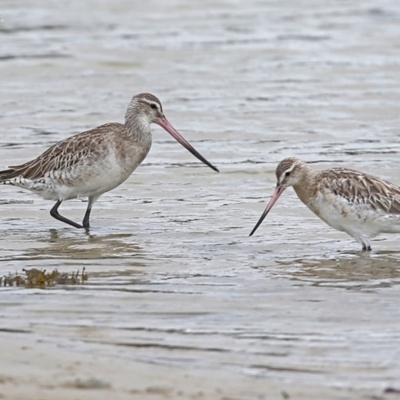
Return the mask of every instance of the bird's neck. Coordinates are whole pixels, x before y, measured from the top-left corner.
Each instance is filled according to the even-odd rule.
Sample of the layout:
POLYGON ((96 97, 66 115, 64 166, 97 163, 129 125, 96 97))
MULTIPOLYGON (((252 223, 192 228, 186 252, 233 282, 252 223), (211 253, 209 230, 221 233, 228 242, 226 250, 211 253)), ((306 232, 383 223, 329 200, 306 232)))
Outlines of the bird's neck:
POLYGON ((129 136, 136 141, 139 141, 151 139, 151 127, 147 117, 141 113, 135 112, 129 112, 129 109, 125 117, 125 126, 127 130, 129 136))
POLYGON ((302 202, 308 206, 310 206, 316 194, 317 187, 316 183, 318 173, 311 169, 312 168, 305 164, 304 169, 299 182, 295 185, 293 187, 297 195, 302 202))

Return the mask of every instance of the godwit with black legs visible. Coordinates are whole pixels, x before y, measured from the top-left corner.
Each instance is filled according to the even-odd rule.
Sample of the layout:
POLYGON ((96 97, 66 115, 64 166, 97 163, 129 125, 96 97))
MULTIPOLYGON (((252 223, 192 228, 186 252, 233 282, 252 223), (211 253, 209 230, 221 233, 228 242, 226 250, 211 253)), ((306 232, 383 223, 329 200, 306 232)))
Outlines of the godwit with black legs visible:
POLYGON ((371 251, 370 239, 381 233, 400 233, 400 187, 374 176, 346 168, 334 168, 316 172, 306 163, 296 158, 286 158, 278 164, 276 169, 277 185, 274 193, 264 212, 250 234, 252 236, 285 189, 292 186, 300 199, 306 206, 331 227, 347 233, 358 241, 362 246, 362 251, 371 251))
POLYGON ((146 157, 152 144, 151 123, 155 123, 161 126, 189 151, 207 166, 218 172, 218 169, 197 152, 174 128, 165 117, 160 101, 152 94, 144 93, 133 96, 125 115, 125 124, 115 123, 108 123, 88 131, 80 133, 55 144, 34 160, 15 166, 11 166, 6 170, 0 171, 0 183, 13 185, 32 191, 45 199, 57 201, 49 213, 56 219, 77 228, 90 228, 89 220, 92 207, 95 202, 102 194, 115 188, 125 181, 146 157), (68 219, 59 214, 58 209, 63 201, 73 199, 79 197, 88 197, 88 204, 82 225, 68 219))

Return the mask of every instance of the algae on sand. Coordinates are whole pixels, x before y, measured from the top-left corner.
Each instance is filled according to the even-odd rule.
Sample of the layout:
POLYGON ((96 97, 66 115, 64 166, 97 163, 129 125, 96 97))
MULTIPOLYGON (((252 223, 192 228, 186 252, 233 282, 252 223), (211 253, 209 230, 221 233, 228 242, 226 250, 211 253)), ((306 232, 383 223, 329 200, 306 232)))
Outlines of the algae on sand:
POLYGON ((57 285, 83 285, 88 279, 88 275, 85 271, 85 267, 80 270, 69 273, 63 273, 55 269, 51 272, 47 272, 46 270, 40 270, 35 268, 29 269, 22 269, 25 275, 25 276, 18 273, 12 274, 10 273, 0 278, 0 286, 24 286, 28 288, 40 288, 51 287, 57 285))

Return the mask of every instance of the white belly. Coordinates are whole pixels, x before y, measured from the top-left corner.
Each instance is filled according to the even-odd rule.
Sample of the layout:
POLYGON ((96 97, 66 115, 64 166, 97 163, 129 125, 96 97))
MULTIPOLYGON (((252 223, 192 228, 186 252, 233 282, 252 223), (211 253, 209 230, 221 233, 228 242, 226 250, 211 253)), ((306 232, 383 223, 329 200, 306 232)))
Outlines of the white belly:
POLYGON ((356 238, 364 237, 371 238, 376 236, 380 233, 393 233, 400 232, 400 215, 388 214, 386 212, 374 209, 368 205, 350 203, 346 199, 330 194, 329 196, 321 195, 308 207, 325 222, 332 227, 338 230, 343 231, 356 238))

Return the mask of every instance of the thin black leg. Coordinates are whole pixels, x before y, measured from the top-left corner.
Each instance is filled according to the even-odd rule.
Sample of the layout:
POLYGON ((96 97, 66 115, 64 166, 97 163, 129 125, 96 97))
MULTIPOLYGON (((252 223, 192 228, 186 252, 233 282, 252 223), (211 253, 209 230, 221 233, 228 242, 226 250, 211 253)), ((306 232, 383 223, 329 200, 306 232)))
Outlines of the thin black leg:
POLYGON ((61 200, 58 200, 51 210, 50 211, 50 215, 54 218, 60 221, 70 225, 77 228, 83 228, 83 226, 62 216, 58 213, 58 209, 62 202, 61 200))
POLYGON ((90 200, 86 211, 84 217, 82 225, 86 229, 90 228, 90 220, 89 222, 91 210, 92 207, 91 206, 90 200))
POLYGON ((97 196, 93 197, 89 197, 88 200, 88 204, 83 221, 83 226, 85 229, 89 229, 90 227, 90 216, 92 207, 95 202, 98 198, 100 196, 97 196))

